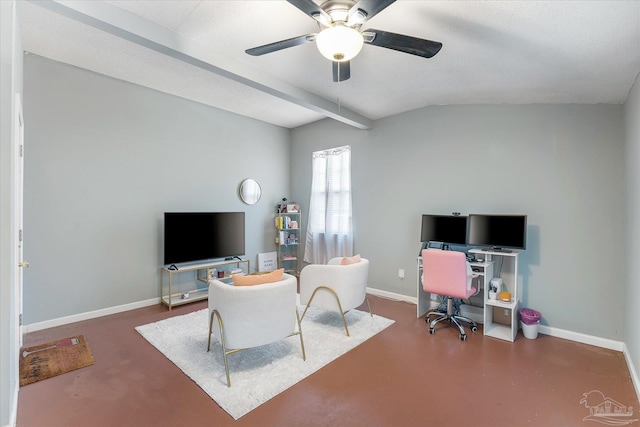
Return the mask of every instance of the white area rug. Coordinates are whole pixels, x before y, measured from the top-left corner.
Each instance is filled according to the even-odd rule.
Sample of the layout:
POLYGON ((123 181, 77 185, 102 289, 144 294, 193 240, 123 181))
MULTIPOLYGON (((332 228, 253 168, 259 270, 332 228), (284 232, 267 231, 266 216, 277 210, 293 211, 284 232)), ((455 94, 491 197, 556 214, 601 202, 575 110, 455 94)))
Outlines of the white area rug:
POLYGON ((339 357, 392 324, 393 320, 356 310, 352 310, 345 315, 351 337, 347 337, 339 314, 311 307, 302 323, 302 328, 307 359, 303 362, 299 336, 293 336, 279 342, 229 355, 229 365, 232 388, 227 386, 221 345, 212 337, 211 351, 207 354, 208 324, 208 310, 202 310, 137 327, 137 331, 194 381, 214 400, 236 420, 339 357))

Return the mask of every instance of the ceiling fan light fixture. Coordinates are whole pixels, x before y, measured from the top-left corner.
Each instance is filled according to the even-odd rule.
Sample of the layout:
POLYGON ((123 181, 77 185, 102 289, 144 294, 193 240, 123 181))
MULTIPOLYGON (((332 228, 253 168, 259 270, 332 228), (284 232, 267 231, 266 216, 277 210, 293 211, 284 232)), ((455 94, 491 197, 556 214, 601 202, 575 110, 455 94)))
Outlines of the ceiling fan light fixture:
POLYGON ((332 61, 338 62, 349 61, 359 53, 363 46, 364 42, 362 34, 354 28, 348 27, 341 23, 337 23, 332 26, 324 29, 316 36, 316 45, 321 54, 326 58, 332 61))
POLYGON ((347 21, 347 25, 349 26, 353 26, 361 24, 365 22, 368 15, 365 11, 361 9, 357 9, 354 13, 350 15, 347 21))

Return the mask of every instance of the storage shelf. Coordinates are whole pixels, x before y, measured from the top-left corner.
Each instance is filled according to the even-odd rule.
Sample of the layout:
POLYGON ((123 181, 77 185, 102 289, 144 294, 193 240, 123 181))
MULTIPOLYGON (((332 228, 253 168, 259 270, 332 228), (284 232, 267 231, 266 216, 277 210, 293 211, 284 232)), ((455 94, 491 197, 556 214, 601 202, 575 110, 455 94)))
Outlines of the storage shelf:
MULTIPOLYGON (((170 269, 167 267, 162 267, 160 271, 161 277, 161 304, 166 306, 171 310, 173 306, 181 305, 202 300, 208 298, 208 287, 210 271, 214 269, 218 269, 235 265, 237 269, 241 269, 245 274, 249 274, 250 270, 250 260, 234 259, 181 266, 177 269, 170 269), (194 283, 205 283, 207 287, 188 290, 181 292, 175 292, 173 281, 173 276, 190 272, 194 273, 194 283), (189 293, 189 298, 183 299, 182 293, 189 293), (169 279, 165 281, 165 276, 169 279)), ((231 276, 226 270, 223 278, 218 278, 216 275, 215 279, 222 281, 231 280, 231 276)))
POLYGON ((504 340, 509 341, 513 341, 511 328, 512 327, 493 323, 489 325, 485 324, 484 327, 484 335, 504 340))
POLYGON ((515 309, 517 305, 517 301, 505 302, 504 301, 487 299, 485 302, 485 305, 497 307, 507 309, 515 309))
MULTIPOLYGON (((511 292, 513 298, 508 302, 489 298, 489 291, 491 279, 494 278, 493 269, 491 268, 491 273, 485 277, 484 304, 484 334, 488 336, 512 342, 514 341, 518 330, 518 308, 521 291, 518 282, 518 263, 519 251, 505 252, 489 251, 472 249, 468 252, 482 255, 484 259, 484 263, 489 263, 493 264, 496 257, 500 257, 501 272, 499 277, 503 279, 503 285, 506 291, 511 292), (495 321, 494 316, 494 309, 509 311, 507 318, 510 325, 504 325, 495 321)), ((502 313, 498 310, 496 314, 502 313)))
POLYGON ((278 268, 285 268, 285 272, 297 276, 300 272, 300 254, 301 230, 302 226, 301 221, 302 216, 300 211, 296 212, 283 212, 277 213, 275 218, 276 240, 278 268))
POLYGON ((208 289, 205 288, 189 291, 188 292, 190 297, 182 299, 182 293, 174 294, 170 296, 163 296, 162 300, 165 305, 177 306, 207 299, 208 295, 208 289))

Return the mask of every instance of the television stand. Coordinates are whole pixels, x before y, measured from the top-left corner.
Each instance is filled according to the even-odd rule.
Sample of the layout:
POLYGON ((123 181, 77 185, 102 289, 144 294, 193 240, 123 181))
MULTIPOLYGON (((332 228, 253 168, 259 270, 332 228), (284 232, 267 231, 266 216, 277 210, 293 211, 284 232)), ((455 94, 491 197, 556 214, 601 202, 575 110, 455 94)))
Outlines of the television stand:
POLYGON ((162 267, 160 272, 161 278, 161 305, 166 305, 170 311, 173 306, 181 305, 203 300, 208 298, 208 289, 209 275, 211 270, 223 271, 224 272, 222 277, 215 276, 217 280, 227 282, 231 280, 231 272, 233 265, 237 269, 242 269, 245 274, 250 274, 250 260, 236 259, 203 263, 181 266, 177 268, 174 266, 162 267), (173 283, 173 276, 191 272, 193 275, 193 282, 186 280, 181 280, 180 283, 188 282, 190 287, 186 289, 183 285, 179 291, 173 283), (199 283, 203 283, 206 285, 198 286, 199 283), (168 280, 164 281, 166 275, 168 280))

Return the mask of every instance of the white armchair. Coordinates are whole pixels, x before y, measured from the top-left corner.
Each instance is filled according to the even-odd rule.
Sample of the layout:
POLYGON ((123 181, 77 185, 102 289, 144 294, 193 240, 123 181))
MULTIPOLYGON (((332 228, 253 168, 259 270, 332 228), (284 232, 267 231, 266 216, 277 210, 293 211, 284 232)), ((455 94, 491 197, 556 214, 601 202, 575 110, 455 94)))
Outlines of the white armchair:
POLYGON ((303 360, 306 360, 303 338, 298 313, 296 300, 297 290, 297 279, 289 274, 284 274, 281 281, 251 286, 233 286, 217 280, 210 281, 208 297, 209 307, 209 335, 207 351, 211 350, 211 334, 221 343, 224 357, 227 386, 231 386, 227 356, 231 354, 247 348, 262 346, 285 338, 294 335, 299 335, 302 351, 303 360), (217 319, 217 327, 214 327, 214 318, 217 319))
POLYGON ((369 264, 367 259, 361 258, 360 262, 346 265, 340 265, 342 258, 338 257, 330 260, 327 265, 312 264, 304 267, 300 275, 300 303, 307 306, 302 315, 301 321, 310 306, 318 307, 340 313, 347 336, 350 336, 344 314, 361 305, 366 299, 371 317, 371 307, 366 292, 369 264))

